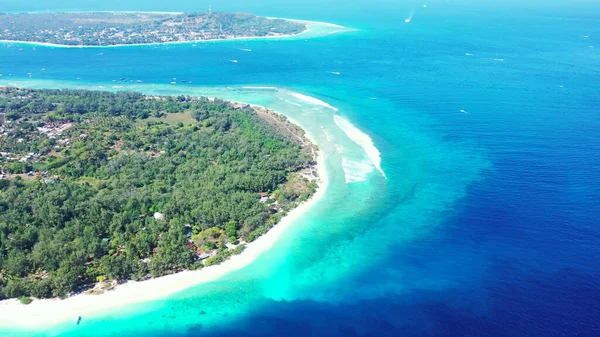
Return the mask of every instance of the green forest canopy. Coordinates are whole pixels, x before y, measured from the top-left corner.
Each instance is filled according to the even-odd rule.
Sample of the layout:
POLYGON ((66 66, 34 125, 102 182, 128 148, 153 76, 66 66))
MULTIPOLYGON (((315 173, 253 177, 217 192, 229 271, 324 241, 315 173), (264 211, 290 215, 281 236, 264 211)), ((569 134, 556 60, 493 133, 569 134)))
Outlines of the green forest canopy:
POLYGON ((0 299, 27 296, 42 298, 65 296, 105 279, 117 280, 142 279, 203 266, 199 256, 207 253, 213 255, 205 264, 217 263, 244 248, 228 249, 224 244, 242 239, 249 241, 264 233, 298 202, 307 199, 317 186, 298 174, 314 165, 311 151, 290 136, 278 131, 251 108, 234 108, 229 102, 184 96, 172 97, 155 97, 129 92, 116 93, 80 90, 39 90, 0 88, 0 163, 3 174, 0 180, 0 299), (266 200, 260 200, 259 192, 266 200))

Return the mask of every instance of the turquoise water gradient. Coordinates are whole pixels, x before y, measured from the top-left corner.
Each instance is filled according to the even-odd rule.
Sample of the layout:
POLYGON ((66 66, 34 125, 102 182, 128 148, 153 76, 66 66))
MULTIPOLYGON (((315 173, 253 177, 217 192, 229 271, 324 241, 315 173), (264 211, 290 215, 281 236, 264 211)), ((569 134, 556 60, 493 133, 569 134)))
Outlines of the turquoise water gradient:
MULTIPOLYGON (((248 10, 258 14, 331 22, 355 28, 339 34, 275 41, 234 41, 188 45, 92 49, 69 49, 0 45, 0 85, 142 91, 147 93, 206 95, 264 105, 293 118, 315 138, 326 155, 326 168, 331 181, 324 198, 284 233, 274 247, 246 267, 216 281, 194 287, 166 298, 84 318, 80 327, 71 324, 27 331, 0 331, 0 336, 522 336, 596 336, 600 328, 598 302, 600 298, 600 231, 598 225, 600 182, 600 100, 600 8, 595 1, 437 1, 419 1, 226 1, 211 5, 218 10, 248 10), (140 84, 112 82, 122 77, 144 81, 140 84), (194 83, 171 86, 172 77, 194 83)), ((0 2, 0 9, 15 11, 64 9, 165 10, 203 10, 209 1, 110 1, 85 4, 73 0, 43 1, 0 2)))
MULTIPOLYGON (((389 178, 384 178, 373 164, 366 151, 352 139, 356 134, 339 126, 340 117, 333 102, 331 108, 296 97, 296 93, 282 88, 266 87, 181 87, 166 85, 129 84, 116 90, 130 90, 153 94, 179 95, 184 94, 222 98, 262 105, 285 114, 301 125, 318 144, 325 155, 329 184, 324 198, 284 233, 277 245, 261 256, 251 265, 209 284, 202 284, 159 301, 128 306, 110 313, 102 313, 95 317, 87 317, 75 330, 72 322, 46 331, 53 333, 93 336, 159 331, 163 329, 184 333, 191 327, 201 325, 205 328, 227 324, 251 310, 255 310, 265 299, 281 301, 308 300, 336 303, 344 300, 351 295, 356 299, 377 296, 387 291, 400 291, 401 284, 381 289, 365 289, 364 293, 357 293, 355 287, 341 288, 337 285, 374 259, 383 259, 386 253, 384 245, 394 231, 394 244, 404 241, 408 242, 428 232, 428 227, 437 225, 440 214, 450 208, 463 194, 467 184, 476 179, 480 166, 486 164, 467 157, 461 160, 462 173, 453 177, 438 175, 417 159, 405 158, 411 163, 398 171, 384 167, 389 178), (396 229, 397 223, 390 222, 390 227, 372 228, 367 225, 369 219, 386 218, 375 205, 392 204, 405 214, 410 214, 405 226, 396 229), (419 196, 411 195, 412 191, 400 189, 388 192, 388 185, 406 185, 406 179, 426 180, 427 187, 420 189, 419 196), (453 188, 447 189, 446 183, 454 180, 453 188), (399 198, 409 199, 398 205, 399 198), (398 179, 397 174, 402 174, 403 179, 398 179)), ((96 89, 97 85, 69 82, 25 79, 16 81, 17 86, 41 88, 77 88, 96 89)), ((429 165, 440 166, 452 158, 428 158, 429 165)), ((421 142, 432 142, 421 134, 421 139, 406 139, 406 143, 414 146, 421 142)), ((453 155, 461 155, 458 150, 444 149, 453 155)))

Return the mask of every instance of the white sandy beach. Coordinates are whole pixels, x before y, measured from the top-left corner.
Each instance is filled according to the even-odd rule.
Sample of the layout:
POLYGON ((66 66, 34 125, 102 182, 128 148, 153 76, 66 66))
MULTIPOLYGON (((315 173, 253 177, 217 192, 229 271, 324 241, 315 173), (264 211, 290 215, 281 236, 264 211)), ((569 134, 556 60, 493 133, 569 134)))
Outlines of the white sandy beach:
MULTIPOLYGON (((266 36, 244 37, 237 37, 221 39, 196 40, 192 41, 176 41, 170 42, 150 43, 128 44, 119 44, 102 46, 88 45, 64 45, 51 43, 30 41, 8 40, 4 40, 0 39, 0 44, 5 44, 26 45, 47 47, 64 48, 114 48, 133 47, 150 46, 169 45, 192 44, 225 41, 253 40, 284 39, 308 34, 313 29, 317 26, 343 29, 347 27, 345 27, 329 23, 313 21, 290 19, 282 19, 305 24, 308 29, 296 34, 286 34, 266 36)), ((270 18, 274 20, 279 18, 270 18)), ((337 33, 338 31, 333 32, 337 33)))
MULTIPOLYGON (((328 183, 327 173, 325 168, 323 152, 319 151, 317 158, 317 168, 320 181, 320 186, 312 198, 296 207, 274 227, 270 231, 253 242, 248 244, 244 252, 231 258, 219 265, 207 267, 196 271, 186 271, 140 282, 132 281, 119 285, 114 289, 100 295, 79 294, 63 300, 57 299, 34 300, 30 305, 23 305, 16 299, 0 301, 0 327, 19 328, 34 328, 74 321, 79 315, 84 319, 88 317, 130 304, 143 302, 161 298, 196 285, 217 280, 221 276, 249 265, 260 255, 272 247, 280 237, 302 214, 310 209, 325 193, 328 183)), ((316 144, 314 137, 310 137, 307 131, 307 139, 316 144)))

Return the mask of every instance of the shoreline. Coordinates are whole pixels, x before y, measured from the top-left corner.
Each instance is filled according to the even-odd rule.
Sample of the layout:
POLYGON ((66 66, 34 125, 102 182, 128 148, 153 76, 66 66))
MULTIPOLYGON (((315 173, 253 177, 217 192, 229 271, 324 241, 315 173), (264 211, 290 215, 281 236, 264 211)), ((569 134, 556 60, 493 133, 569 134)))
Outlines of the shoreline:
MULTIPOLYGON (((16 40, 4 40, 0 39, 0 45, 6 45, 10 44, 21 45, 27 45, 43 47, 63 48, 70 49, 104 48, 144 47, 189 44, 206 43, 224 41, 234 41, 255 40, 266 39, 264 40, 275 39, 282 39, 301 36, 310 32, 311 30, 311 26, 323 26, 333 28, 345 29, 346 27, 330 23, 295 19, 269 17, 265 17, 269 19, 280 19, 304 24, 306 25, 306 29, 299 33, 291 34, 286 34, 266 36, 238 37, 219 39, 214 39, 187 41, 156 42, 148 43, 125 44, 103 45, 66 45, 47 42, 24 41, 16 40)), ((119 13, 117 12, 108 12, 111 13, 119 13)), ((133 12, 136 13, 144 13, 142 12, 133 12)))
MULTIPOLYGON (((209 266, 199 270, 190 270, 142 281, 130 281, 118 285, 113 289, 99 295, 79 294, 63 299, 36 299, 28 305, 21 304, 18 299, 11 299, 0 301, 0 327, 4 328, 25 329, 32 329, 57 325, 69 322, 80 316, 85 320, 87 316, 101 315, 109 310, 139 303, 160 299, 194 286, 213 281, 227 274, 243 268, 249 265, 276 243, 281 235, 297 220, 324 196, 329 182, 325 165, 325 158, 323 152, 320 148, 317 153, 316 164, 319 180, 319 185, 312 197, 292 210, 265 234, 248 244, 241 254, 233 256, 219 265, 209 266)), ((305 137, 313 144, 319 145, 306 129, 302 128, 297 122, 286 116, 290 123, 300 126, 305 132, 305 137)), ((262 106, 252 105, 261 108, 281 114, 281 113, 262 106)))

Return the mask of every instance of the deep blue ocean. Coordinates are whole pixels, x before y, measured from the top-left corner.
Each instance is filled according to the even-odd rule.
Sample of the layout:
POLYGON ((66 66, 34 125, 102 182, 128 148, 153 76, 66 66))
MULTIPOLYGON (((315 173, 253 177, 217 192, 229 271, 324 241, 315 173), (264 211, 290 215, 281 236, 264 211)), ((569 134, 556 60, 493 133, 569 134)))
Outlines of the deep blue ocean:
MULTIPOLYGON (((375 176, 361 182, 335 185, 331 204, 340 214, 317 209, 313 216, 316 228, 294 230, 299 242, 279 249, 256 264, 274 266, 270 273, 250 265, 246 273, 260 276, 236 284, 236 292, 251 294, 240 300, 226 285, 220 296, 221 302, 245 304, 221 323, 207 325, 194 321, 197 299, 173 297, 167 306, 121 317, 112 316, 75 329, 41 331, 38 335, 93 336, 112 336, 470 336, 600 336, 600 1, 410 1, 396 0, 222 1, 212 4, 213 10, 251 11, 255 14, 331 22, 356 29, 320 38, 273 41, 242 41, 175 46, 87 49, 0 46, 0 85, 38 80, 53 83, 110 87, 117 78, 141 79, 145 84, 167 85, 174 78, 184 78, 196 85, 225 89, 247 86, 273 86, 315 97, 339 109, 338 113, 370 137, 378 150, 386 180, 375 176), (154 318, 145 328, 128 329, 146 316, 154 318), (185 327, 177 319, 194 322, 185 327), (266 289, 275 284, 285 290, 266 289), (353 200, 355 193, 365 199, 353 200)), ((0 11, 101 10, 205 11, 209 1, 110 0, 83 4, 79 1, 0 1, 0 11)), ((214 283, 213 297, 222 284, 214 283)))

